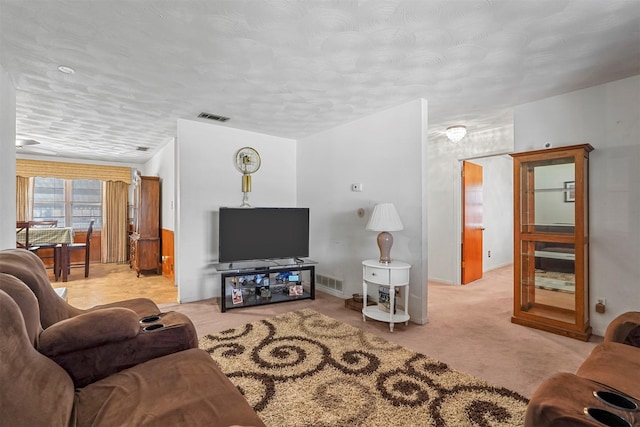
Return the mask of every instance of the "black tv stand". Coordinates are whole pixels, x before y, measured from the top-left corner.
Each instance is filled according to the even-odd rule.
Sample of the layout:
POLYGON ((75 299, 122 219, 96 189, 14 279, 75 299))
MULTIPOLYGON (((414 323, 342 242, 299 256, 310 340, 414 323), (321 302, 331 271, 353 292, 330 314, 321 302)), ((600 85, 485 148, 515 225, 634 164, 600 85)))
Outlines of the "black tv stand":
POLYGON ((231 309, 262 305, 306 299, 315 300, 315 267, 316 261, 298 258, 288 258, 290 259, 258 260, 214 264, 217 273, 221 275, 221 285, 220 306, 221 312, 231 309))

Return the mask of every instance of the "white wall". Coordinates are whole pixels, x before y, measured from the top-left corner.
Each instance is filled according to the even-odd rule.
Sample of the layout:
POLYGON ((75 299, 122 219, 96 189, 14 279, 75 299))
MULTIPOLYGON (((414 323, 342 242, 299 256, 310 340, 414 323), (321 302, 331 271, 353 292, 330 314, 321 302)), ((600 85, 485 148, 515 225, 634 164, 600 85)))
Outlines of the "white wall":
POLYGON ((217 214, 221 206, 240 206, 242 201, 241 174, 235 167, 234 158, 236 151, 245 146, 251 146, 259 152, 262 162, 260 169, 252 175, 252 191, 249 196, 249 204, 258 207, 296 207, 296 144, 294 140, 234 129, 212 124, 180 119, 177 124, 176 159, 175 173, 177 185, 175 206, 176 282, 179 288, 179 299, 182 303, 220 296, 220 276, 213 273, 212 264, 217 258, 217 214))
POLYGON ((174 231, 175 229, 175 202, 176 198, 175 187, 175 175, 176 149, 175 138, 173 138, 165 144, 144 166, 141 172, 146 176, 161 176, 161 228, 174 231))
POLYGON ((15 162, 16 156, 15 152, 16 122, 16 96, 15 89, 4 69, 0 65, 0 202, 0 249, 15 248, 15 230, 12 226, 16 219, 16 181, 15 176, 16 166, 15 162))
POLYGON ((483 272, 508 265, 513 264, 513 159, 507 155, 502 155, 469 160, 483 167, 483 225, 485 229, 483 233, 483 272))
POLYGON ((300 205, 310 207, 311 225, 310 236, 311 258, 318 261, 317 273, 343 280, 344 298, 350 298, 352 293, 362 292, 362 260, 379 258, 375 232, 366 231, 365 227, 374 205, 380 202, 391 202, 395 204, 404 225, 404 230, 393 232, 394 240, 391 258, 412 263, 409 311, 413 322, 423 323, 427 321, 426 304, 427 267, 426 262, 426 175, 423 169, 426 164, 426 151, 427 109, 425 100, 416 100, 299 140, 298 146, 298 200, 300 205), (352 183, 363 183, 363 192, 351 192, 352 183), (362 207, 366 213, 361 219, 356 213, 362 207))
MULTIPOLYGON (((429 140, 428 161, 428 193, 429 203, 428 216, 429 220, 428 237, 428 246, 438 250, 430 250, 428 255, 429 269, 429 280, 452 284, 460 284, 461 276, 460 268, 461 220, 461 159, 476 159, 480 157, 513 152, 513 128, 509 126, 480 132, 471 132, 458 143, 450 142, 445 135, 429 140)), ((499 181, 495 183, 494 191, 512 194, 511 179, 500 185, 499 181)), ((512 241, 507 250, 512 250, 512 241)), ((503 236, 496 239, 502 240, 503 236)), ((499 250, 496 246, 493 250, 499 250)), ((512 219, 508 222, 513 223, 512 219)))
POLYGON ((621 80, 519 106, 514 109, 515 141, 516 151, 522 152, 541 148, 543 142, 548 141, 557 146, 590 143, 595 149, 590 156, 590 315, 594 334, 603 335, 606 327, 615 316, 627 310, 640 310, 640 228, 637 223, 640 216, 640 119, 640 75, 621 80), (602 297, 607 299, 606 314, 595 313, 594 307, 596 298, 602 297))

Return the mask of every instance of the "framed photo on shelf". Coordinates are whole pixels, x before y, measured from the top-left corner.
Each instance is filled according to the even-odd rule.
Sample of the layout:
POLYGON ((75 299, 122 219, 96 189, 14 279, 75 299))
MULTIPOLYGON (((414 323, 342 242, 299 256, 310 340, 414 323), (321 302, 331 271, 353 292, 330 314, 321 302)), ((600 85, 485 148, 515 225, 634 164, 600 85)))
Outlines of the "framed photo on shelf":
POLYGON ((289 287, 289 296, 299 296, 303 295, 303 286, 300 284, 295 284, 290 286, 289 287))
POLYGON ((238 288, 233 288, 232 291, 232 301, 234 305, 237 304, 242 304, 243 300, 242 289, 238 288))
POLYGON ((564 182, 564 202, 567 203, 575 202, 575 181, 568 181, 564 182))

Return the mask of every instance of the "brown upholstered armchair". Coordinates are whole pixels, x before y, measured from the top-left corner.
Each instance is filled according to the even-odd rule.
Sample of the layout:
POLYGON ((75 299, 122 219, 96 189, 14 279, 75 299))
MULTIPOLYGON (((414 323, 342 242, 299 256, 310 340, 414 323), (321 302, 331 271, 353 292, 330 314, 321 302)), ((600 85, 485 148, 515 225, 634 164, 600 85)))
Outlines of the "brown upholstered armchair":
POLYGON ((38 350, 55 361, 69 373, 76 387, 82 387, 114 373, 151 359, 191 348, 196 348, 198 344, 196 330, 189 318, 180 313, 174 312, 161 313, 153 301, 141 298, 96 307, 86 310, 75 308, 59 297, 50 284, 43 264, 38 256, 28 251, 17 249, 0 250, 0 272, 16 277, 35 294, 39 307, 39 320, 44 330, 39 337, 38 350))
POLYGON ((575 373, 559 373, 544 381, 534 392, 528 405, 525 420, 525 427, 625 426, 640 426, 640 349, 638 343, 638 335, 640 331, 640 312, 627 312, 616 317, 607 328, 603 343, 597 345, 575 373))
POLYGON ((605 342, 616 342, 629 345, 636 347, 640 347, 640 312, 627 312, 618 316, 608 325, 604 339, 605 342))
POLYGON ((0 425, 31 426, 68 426, 72 427, 129 426, 228 426, 234 424, 265 426, 238 390, 219 369, 207 353, 199 349, 189 349, 150 360, 80 388, 75 387, 71 378, 60 366, 34 348, 42 336, 37 301, 33 293, 17 278, 6 274, 0 274, 0 281, 12 294, 0 290, 0 361, 0 425))
POLYGON ((93 307, 87 310, 80 309, 72 306, 58 296, 50 282, 44 265, 38 256, 27 251, 15 249, 0 250, 0 271, 17 277, 29 286, 39 301, 42 326, 46 328, 58 322, 87 312, 110 307, 121 307, 128 308, 134 311, 141 317, 160 314, 160 310, 152 300, 145 298, 139 298, 93 307))

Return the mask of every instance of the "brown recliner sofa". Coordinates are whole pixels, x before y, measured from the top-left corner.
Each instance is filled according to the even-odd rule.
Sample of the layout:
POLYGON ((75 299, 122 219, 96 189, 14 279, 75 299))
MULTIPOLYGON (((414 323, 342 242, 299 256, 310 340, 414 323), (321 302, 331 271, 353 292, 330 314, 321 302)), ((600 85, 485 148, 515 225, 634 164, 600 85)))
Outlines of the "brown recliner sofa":
POLYGON ((57 295, 50 283, 44 265, 38 256, 23 249, 9 249, 0 251, 0 273, 6 273, 19 279, 30 288, 38 300, 41 323, 44 330, 38 342, 38 350, 63 367, 71 377, 76 387, 82 387, 114 373, 157 357, 192 348, 197 348, 198 342, 196 330, 189 318, 181 313, 171 312, 162 313, 152 300, 141 298, 99 306, 84 310, 71 306, 57 295))
POLYGON ((532 396, 528 405, 525 420, 525 427, 545 427, 614 426, 618 427, 633 426, 640 426, 640 312, 627 312, 615 318, 607 328, 603 343, 596 346, 575 374, 559 373, 548 379, 537 388, 532 396))
POLYGON ((70 376, 57 364, 34 348, 40 338, 39 310, 35 296, 20 280, 10 275, 0 274, 0 280, 11 293, 0 290, 0 397, 0 426, 54 427, 113 426, 159 427, 190 426, 228 426, 232 425, 265 426, 238 390, 220 370, 208 354, 200 349, 190 349, 159 357, 114 374, 81 388, 75 388, 70 376))
POLYGON ((44 329, 58 322, 85 313, 99 309, 114 307, 128 308, 137 313, 140 318, 161 313, 158 307, 152 300, 145 298, 138 298, 115 303, 97 306, 84 310, 72 306, 58 296, 54 290, 48 277, 45 266, 37 255, 22 249, 5 249, 0 252, 0 272, 10 274, 18 278, 31 288, 37 298, 40 305, 41 322, 44 329))

